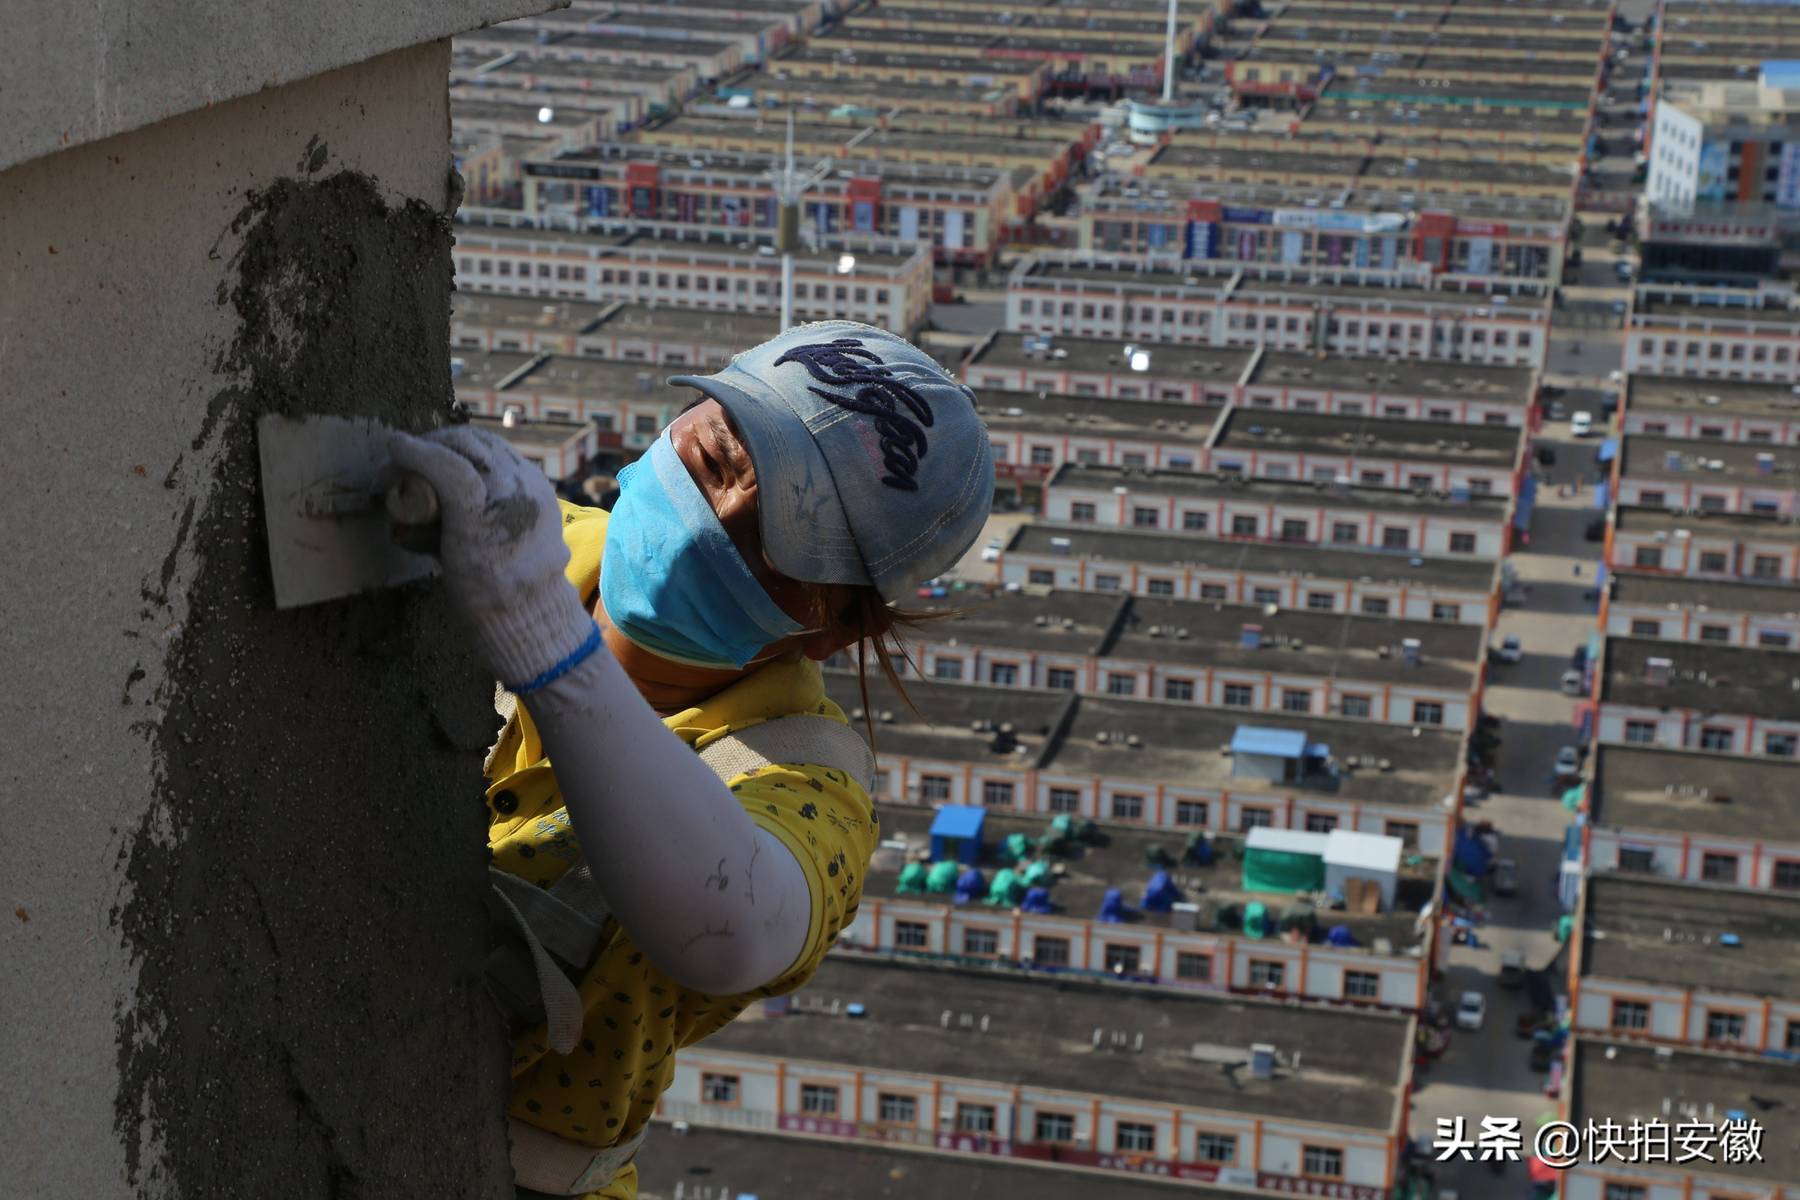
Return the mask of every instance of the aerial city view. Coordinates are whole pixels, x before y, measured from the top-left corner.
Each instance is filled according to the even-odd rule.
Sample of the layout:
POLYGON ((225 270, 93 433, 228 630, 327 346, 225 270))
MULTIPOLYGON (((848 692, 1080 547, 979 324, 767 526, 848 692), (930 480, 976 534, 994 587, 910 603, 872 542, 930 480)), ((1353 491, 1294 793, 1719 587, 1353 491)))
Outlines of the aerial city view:
POLYGON ((438 14, 216 7, 214 31, 163 17, 132 33, 118 0, 79 20, 43 11, 25 89, 1 87, 0 390, 8 431, 7 712, 24 736, 5 759, 0 1007, 55 1019, 7 1033, 0 1195, 848 1200, 971 1196, 1045 1200, 1800 1200, 1800 4, 1755 0, 675 0, 450 0, 438 14))

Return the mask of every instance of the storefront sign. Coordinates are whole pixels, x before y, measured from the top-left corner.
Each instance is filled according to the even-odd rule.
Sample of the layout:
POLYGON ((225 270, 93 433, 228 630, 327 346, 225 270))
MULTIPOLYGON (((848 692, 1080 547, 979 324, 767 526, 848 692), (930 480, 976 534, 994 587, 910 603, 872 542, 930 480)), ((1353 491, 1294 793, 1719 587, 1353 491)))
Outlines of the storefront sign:
POLYGON ((1271 214, 1268 210, 1226 205, 1223 209, 1223 220, 1230 223, 1247 224, 1266 224, 1270 222, 1271 214))
POLYGON ((1257 1189, 1299 1196, 1323 1197, 1329 1200, 1382 1200, 1383 1192, 1381 1188, 1340 1182, 1265 1173, 1258 1173, 1256 1183, 1257 1189))

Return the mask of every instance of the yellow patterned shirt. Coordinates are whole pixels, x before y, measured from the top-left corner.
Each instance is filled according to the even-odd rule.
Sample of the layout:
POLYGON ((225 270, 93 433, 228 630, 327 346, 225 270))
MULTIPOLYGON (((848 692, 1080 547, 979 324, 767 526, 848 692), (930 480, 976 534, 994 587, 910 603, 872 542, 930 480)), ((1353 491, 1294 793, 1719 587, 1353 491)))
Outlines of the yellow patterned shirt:
MULTIPOLYGON (((858 907, 863 876, 878 836, 876 815, 865 789, 839 771, 816 765, 779 765, 733 777, 728 785, 756 824, 783 841, 808 877, 812 899, 811 922, 800 956, 784 974, 754 993, 716 997, 681 987, 655 968, 616 923, 579 987, 586 1014, 582 1044, 567 1058, 548 1050, 542 1025, 514 1037, 510 1114, 528 1123, 583 1143, 602 1147, 631 1136, 649 1120, 672 1077, 675 1051, 714 1034, 753 1002, 801 987, 858 907)), ((495 866, 542 886, 554 881, 580 852, 537 732, 522 709, 504 730, 488 766, 489 844, 495 866)), ((733 731, 788 714, 814 714, 845 721, 843 711, 826 697, 818 665, 797 654, 773 661, 696 706, 665 718, 665 725, 697 750, 733 731)), ((564 531, 572 556, 567 575, 586 599, 595 593, 607 513, 564 503, 564 531)), ((588 1200, 629 1200, 636 1196, 636 1167, 629 1166, 588 1200)))

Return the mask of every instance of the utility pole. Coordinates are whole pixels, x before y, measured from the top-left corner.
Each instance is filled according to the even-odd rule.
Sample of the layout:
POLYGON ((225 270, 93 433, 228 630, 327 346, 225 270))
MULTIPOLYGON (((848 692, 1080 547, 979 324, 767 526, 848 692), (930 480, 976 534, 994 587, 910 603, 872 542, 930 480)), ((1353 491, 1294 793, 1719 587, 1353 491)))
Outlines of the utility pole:
POLYGON ((823 159, 804 174, 797 172, 794 163, 794 113, 790 107, 787 112, 787 124, 784 165, 781 170, 769 172, 778 205, 776 248, 781 257, 779 327, 783 332, 793 325, 793 255, 800 241, 800 201, 804 192, 829 175, 833 165, 830 158, 823 159))
POLYGON ((1169 0, 1166 33, 1162 102, 1166 105, 1171 104, 1174 99, 1176 40, 1179 0, 1169 0))

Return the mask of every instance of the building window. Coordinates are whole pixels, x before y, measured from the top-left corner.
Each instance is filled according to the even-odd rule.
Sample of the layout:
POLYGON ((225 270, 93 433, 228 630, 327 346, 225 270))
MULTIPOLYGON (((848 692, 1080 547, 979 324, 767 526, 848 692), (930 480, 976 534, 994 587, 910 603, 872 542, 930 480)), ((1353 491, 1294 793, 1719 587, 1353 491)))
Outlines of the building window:
POLYGON ((1072 814, 1079 811, 1079 793, 1075 789, 1059 788, 1050 788, 1048 799, 1049 812, 1053 814, 1066 813, 1072 814))
POLYGON ((1017 685, 1018 669, 1015 664, 1003 663, 990 664, 990 683, 997 685, 1010 686, 1017 685))
POLYGON ((1431 614, 1433 620, 1444 621, 1460 621, 1461 611, 1461 605, 1450 603, 1433 603, 1431 614))
POLYGON ((1014 801, 1014 784, 1011 782, 990 780, 983 783, 982 798, 984 807, 992 808, 1011 807, 1014 801))
POLYGON ((1252 602, 1259 605, 1278 604, 1282 602, 1283 594, 1279 588, 1255 587, 1252 591, 1252 602))
POLYGON ((1117 574, 1096 574, 1093 580, 1093 585, 1096 590, 1103 591, 1119 591, 1123 578, 1117 574))
POLYGON ((1224 585, 1213 583, 1203 583, 1200 588, 1200 599, 1204 600, 1225 601, 1228 597, 1228 591, 1224 585))
POLYGON ((1104 956, 1105 969, 1116 974, 1137 974, 1140 967, 1140 951, 1138 946, 1109 944, 1105 947, 1104 956))
POLYGON ((1206 801, 1180 800, 1176 802, 1176 825, 1181 826, 1203 826, 1209 823, 1209 805, 1206 801))
POLYGON ((840 1089, 835 1086, 810 1084, 801 1084, 801 1105, 803 1113, 818 1116, 835 1117, 839 1111, 840 1089))
POLYGON ((1074 1137, 1074 1120, 1071 1114, 1038 1111, 1035 1116, 1035 1141, 1049 1143, 1071 1143, 1074 1137))
POLYGON ((940 657, 935 660, 933 672, 936 678, 950 680, 959 680, 963 678, 963 660, 959 658, 948 658, 940 657))
POLYGON ((1259 521, 1257 517, 1252 515, 1233 515, 1231 525, 1231 533, 1235 536, 1243 536, 1256 537, 1259 532, 1259 521))
POLYGON ((1141 820, 1143 816, 1143 796, 1138 794, 1116 793, 1111 796, 1111 816, 1118 820, 1141 820))
POLYGON ((1745 1017, 1739 1013, 1709 1011, 1706 1016, 1706 1040, 1710 1042, 1743 1042, 1745 1033, 1745 1017))
POLYGON ((1611 1029, 1629 1032, 1642 1031, 1649 1027, 1649 1008, 1646 1003, 1633 1001, 1614 1000, 1612 1004, 1611 1029))
POLYGON ((947 776, 927 774, 920 777, 920 791, 921 799, 927 801, 949 801, 951 793, 951 779, 947 776))
POLYGON ((1094 503, 1084 502, 1072 502, 1070 510, 1070 521, 1075 522, 1093 523, 1096 519, 1096 511, 1094 503))
POLYGON ((1172 597, 1175 592, 1175 584, 1173 580, 1162 578, 1153 578, 1146 581, 1146 594, 1151 596, 1172 597))
POLYGON ((987 1134, 993 1132, 995 1127, 996 1109, 993 1105, 979 1104, 957 1103, 956 1123, 958 1131, 968 1133, 987 1134))
POLYGON ((1473 533, 1459 532, 1452 532, 1449 538, 1449 550, 1453 553, 1475 553, 1477 548, 1476 537, 1473 533))
POLYGON ((1285 964, 1275 961, 1251 959, 1249 963, 1249 981, 1251 986, 1273 990, 1280 990, 1284 983, 1285 964))
POLYGON ((1394 821, 1385 822, 1384 835, 1391 837, 1396 837, 1402 840, 1404 847, 1410 850, 1417 850, 1419 838, 1419 827, 1418 823, 1394 821))
POLYGON ((1361 599, 1360 610, 1363 615, 1380 616, 1390 615, 1391 609, 1390 599, 1384 597, 1366 596, 1361 599))
POLYGON ((1790 648, 1792 644, 1792 636, 1787 632, 1767 630, 1758 631, 1756 642, 1758 646, 1773 648, 1790 648))
POLYGON ((1731 632, 1729 627, 1718 625, 1703 625, 1700 630, 1700 640, 1706 642, 1725 643, 1731 641, 1731 632))
POLYGON ((1372 697, 1368 695, 1352 694, 1346 694, 1340 697, 1340 714, 1346 717, 1367 719, 1371 714, 1372 708, 1372 697))
POLYGON ((1444 717, 1443 706, 1440 702, 1416 701, 1413 705, 1413 720, 1415 724, 1426 725, 1442 725, 1444 717))
POLYGON ((1621 847, 1618 854, 1618 871, 1625 872, 1654 873, 1655 869, 1655 859, 1653 850, 1643 848, 1621 847))
POLYGON ((1659 490, 1641 490, 1637 498, 1638 505, 1645 507, 1664 507, 1666 502, 1665 493, 1659 490))
POLYGON ((1603 1200, 1647 1200, 1647 1191, 1643 1186, 1632 1184, 1609 1183, 1605 1185, 1603 1200))
POLYGON ((1329 833, 1337 828, 1339 823, 1339 818, 1334 814, 1308 813, 1305 818, 1304 827, 1307 832, 1316 833, 1329 833))
POLYGON ((1703 727, 1700 736, 1700 748, 1708 750, 1729 751, 1733 749, 1734 741, 1734 731, 1728 728, 1712 727, 1703 727))
POLYGON ((1309 592, 1306 596, 1306 607, 1313 611, 1335 611, 1336 605, 1336 595, 1328 592, 1309 592))
POLYGON ((1279 538, 1285 542, 1308 542, 1310 533, 1308 524, 1305 520, 1293 519, 1286 519, 1281 522, 1279 538))
POLYGON ((1661 632, 1661 622, 1654 619, 1632 619, 1630 626, 1630 632, 1632 636, 1645 637, 1659 637, 1661 632))
POLYGON ((1380 994, 1380 978, 1378 973, 1349 970, 1344 973, 1344 998, 1370 1000, 1378 999, 1380 994))
POLYGON ((1187 531, 1205 532, 1209 527, 1209 513, 1189 511, 1182 514, 1182 528, 1187 531))
POLYGON ((1033 940, 1033 962, 1038 966, 1065 967, 1070 963, 1071 944, 1067 938, 1038 935, 1033 940))
POLYGON ((1653 744, 1656 740, 1656 724, 1652 721, 1627 720, 1625 727, 1625 741, 1630 744, 1653 744))
POLYGON ((1066 668, 1046 668, 1046 686, 1052 689, 1067 690, 1074 690, 1076 683, 1076 671, 1066 668))
POLYGON ((1342 1150, 1335 1148, 1308 1145, 1303 1147, 1303 1176, 1332 1179, 1342 1178, 1342 1150))
POLYGON ((1702 855, 1702 879, 1709 882, 1736 883, 1739 877, 1739 858, 1736 854, 1709 853, 1702 855))
POLYGON ((1046 446, 1033 445, 1029 449, 1029 462, 1034 466, 1051 466, 1054 461, 1054 448, 1046 446))
POLYGON ((1351 523, 1338 522, 1331 525, 1331 540, 1334 545, 1353 544, 1359 542, 1360 529, 1358 525, 1351 523))
POLYGON ((1242 707, 1251 707, 1254 702, 1254 687, 1250 685, 1228 683, 1223 686, 1223 704, 1227 706, 1242 707))
POLYGON ((928 945, 928 929, 924 923, 905 921, 895 921, 895 943, 898 948, 924 950, 928 945))
POLYGON ((1312 709, 1312 695, 1310 691, 1302 689, 1282 689, 1281 707, 1283 711, 1299 713, 1310 713, 1312 709))
POLYGON ((1774 556, 1758 555, 1753 558, 1751 575, 1759 579, 1779 579, 1781 572, 1781 558, 1774 556))
POLYGON ((1796 758, 1797 740, 1796 735, 1787 733, 1769 733, 1765 735, 1764 752, 1769 756, 1796 758))
POLYGON ((703 1102, 711 1104, 737 1104, 739 1097, 740 1076, 708 1073, 702 1075, 702 1090, 703 1102))
POLYGON ((1152 1153, 1155 1148, 1155 1125, 1134 1122, 1118 1121, 1116 1125, 1115 1150, 1119 1152, 1152 1153))
POLYGON ((1164 686, 1164 698, 1168 700, 1185 701, 1192 701, 1194 697, 1194 685, 1192 680, 1184 679, 1166 679, 1164 686))
POLYGON ((1212 956, 1208 954, 1182 951, 1176 955, 1176 978, 1191 982, 1210 982, 1212 978, 1212 956))
MULTIPOLYGON (((1792 860, 1781 860, 1773 863, 1772 886, 1784 890, 1800 890, 1800 861, 1792 860)), ((1800 1026, 1800 1022, 1795 1022, 1795 1026, 1800 1026)))
POLYGON ((1028 582, 1033 585, 1052 586, 1055 582, 1055 572, 1048 569, 1034 568, 1028 571, 1028 582))
POLYGON ((1136 677, 1128 674, 1109 673, 1107 677, 1106 690, 1108 695, 1125 696, 1134 696, 1136 691, 1136 677))
POLYGON ((915 1096, 892 1093, 879 1093, 878 1098, 878 1120, 884 1123, 916 1125, 917 1115, 917 1101, 915 1096))
POLYGON ((1704 572, 1715 573, 1722 573, 1728 571, 1728 561, 1725 553, 1717 551, 1704 551, 1700 554, 1699 563, 1699 569, 1704 572))
POLYGON ((1135 528, 1156 528, 1159 523, 1159 510, 1149 507, 1133 507, 1132 523, 1135 528))
POLYGON ((1237 1139, 1235 1135, 1213 1133, 1204 1131, 1196 1133, 1195 1148, 1195 1157, 1198 1161, 1219 1164, 1230 1164, 1236 1161, 1237 1139))
POLYGON ((1403 527, 1384 527, 1382 531, 1382 547, 1389 549, 1407 549, 1410 544, 1410 530, 1403 527))
POLYGON ((1245 832, 1256 827, 1266 827, 1272 825, 1273 810, 1263 807, 1247 806, 1240 809, 1239 818, 1239 830, 1245 832))

